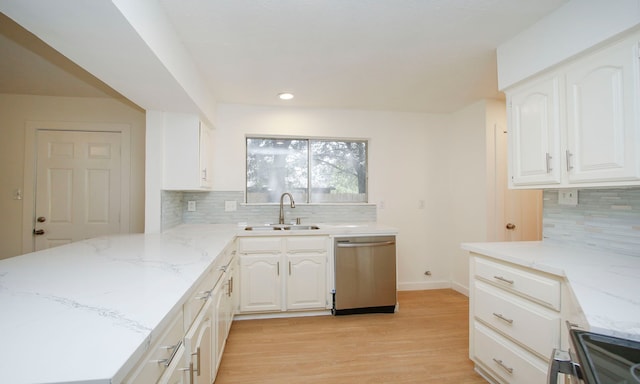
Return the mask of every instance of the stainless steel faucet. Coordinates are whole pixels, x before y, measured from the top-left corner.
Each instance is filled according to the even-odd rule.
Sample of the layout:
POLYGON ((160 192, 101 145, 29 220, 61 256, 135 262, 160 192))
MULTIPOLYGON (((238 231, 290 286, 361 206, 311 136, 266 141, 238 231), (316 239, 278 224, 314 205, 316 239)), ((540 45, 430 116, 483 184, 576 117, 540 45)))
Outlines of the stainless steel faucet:
POLYGON ((279 219, 278 223, 280 224, 284 224, 285 222, 283 204, 285 195, 286 196, 288 196, 290 200, 290 206, 291 208, 295 208, 295 203, 293 198, 291 194, 286 192, 281 195, 280 202, 280 206, 279 219))

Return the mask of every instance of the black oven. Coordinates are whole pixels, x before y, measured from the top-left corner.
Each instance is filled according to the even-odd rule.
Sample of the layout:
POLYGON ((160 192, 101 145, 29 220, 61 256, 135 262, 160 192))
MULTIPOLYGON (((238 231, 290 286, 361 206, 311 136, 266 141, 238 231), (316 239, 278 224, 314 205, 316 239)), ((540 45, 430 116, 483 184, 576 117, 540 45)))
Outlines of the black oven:
POLYGON ((574 329, 570 330, 571 349, 569 353, 557 350, 554 351, 549 371, 549 383, 557 384, 557 379, 559 372, 568 375, 572 383, 601 384, 640 384, 640 342, 574 329))

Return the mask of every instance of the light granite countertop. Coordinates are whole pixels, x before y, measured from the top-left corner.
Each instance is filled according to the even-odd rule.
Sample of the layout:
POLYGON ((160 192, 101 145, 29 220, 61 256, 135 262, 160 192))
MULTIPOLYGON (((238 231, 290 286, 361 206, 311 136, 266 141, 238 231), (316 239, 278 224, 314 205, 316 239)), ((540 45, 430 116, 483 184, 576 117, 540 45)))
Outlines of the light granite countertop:
MULTIPOLYGON (((0 383, 51 383, 72 382, 97 384, 106 383, 119 383, 145 351, 145 346, 157 337, 156 332, 178 311, 218 256, 237 236, 267 235, 263 231, 251 233, 235 225, 182 225, 160 234, 140 234, 100 237, 7 259, 0 260, 0 338, 4 346, 0 350, 0 383)), ((376 224, 334 225, 321 224, 318 231, 274 231, 274 235, 304 235, 397 234, 396 229, 376 224)))
POLYGON ((497 243, 463 243, 462 248, 466 250, 565 278, 574 294, 586 318, 590 331, 613 336, 640 341, 640 257, 630 256, 573 247, 552 244, 545 242, 499 242, 497 243))

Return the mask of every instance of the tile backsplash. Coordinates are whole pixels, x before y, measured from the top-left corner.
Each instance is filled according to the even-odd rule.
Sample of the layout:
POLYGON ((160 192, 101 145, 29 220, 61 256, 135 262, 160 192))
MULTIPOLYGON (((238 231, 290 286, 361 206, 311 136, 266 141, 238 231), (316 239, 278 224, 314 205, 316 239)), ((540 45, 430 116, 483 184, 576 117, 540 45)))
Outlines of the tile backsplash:
MULTIPOLYGON (((184 192, 178 191, 162 191, 162 230, 166 230, 182 223, 198 224, 202 223, 221 224, 231 224, 246 223, 253 224, 274 223, 278 221, 279 208, 278 204, 243 204, 245 194, 241 191, 184 192), (236 203, 236 211, 225 211, 225 204, 228 200, 236 203), (195 201, 196 211, 187 211, 187 201, 195 201)), ((375 204, 325 204, 319 205, 298 203, 294 209, 285 203, 285 217, 287 222, 295 221, 296 218, 300 218, 302 223, 352 223, 376 222, 377 208, 375 204)))
POLYGON ((578 191, 578 206, 558 205, 558 190, 544 190, 543 229, 543 241, 547 241, 591 248, 636 256, 640 256, 640 188, 622 188, 618 189, 582 189, 578 191))

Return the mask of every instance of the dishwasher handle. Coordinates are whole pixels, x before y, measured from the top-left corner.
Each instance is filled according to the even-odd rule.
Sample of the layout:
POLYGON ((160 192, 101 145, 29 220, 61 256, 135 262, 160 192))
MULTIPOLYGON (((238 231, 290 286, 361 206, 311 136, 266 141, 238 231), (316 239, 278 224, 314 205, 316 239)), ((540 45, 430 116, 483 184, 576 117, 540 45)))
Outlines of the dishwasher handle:
POLYGON ((342 248, 346 248, 367 247, 374 247, 383 246, 394 245, 395 241, 391 240, 390 241, 376 242, 351 243, 347 242, 337 242, 337 247, 342 248))

